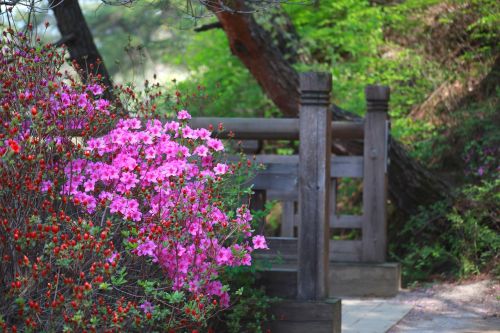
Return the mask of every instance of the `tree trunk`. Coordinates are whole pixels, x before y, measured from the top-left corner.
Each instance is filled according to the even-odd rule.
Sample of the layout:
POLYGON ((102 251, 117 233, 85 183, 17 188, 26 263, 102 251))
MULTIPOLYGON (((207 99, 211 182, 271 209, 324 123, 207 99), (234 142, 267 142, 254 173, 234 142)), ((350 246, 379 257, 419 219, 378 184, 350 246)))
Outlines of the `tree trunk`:
POLYGON ((240 59, 249 70, 268 96, 283 113, 287 116, 295 116, 298 111, 299 100, 298 79, 298 75, 286 60, 282 52, 278 48, 273 46, 273 40, 269 33, 260 26, 255 20, 251 14, 241 14, 237 12, 249 11, 242 0, 232 1, 234 11, 225 10, 225 8, 209 7, 215 14, 222 26, 228 38, 232 53, 240 59))
POLYGON ((104 96, 108 99, 113 99, 113 95, 112 91, 113 87, 111 79, 94 42, 93 37, 88 27, 77 0, 49 0, 50 7, 53 11, 57 21, 57 25, 62 37, 58 44, 62 44, 66 45, 69 51, 71 60, 78 65, 82 79, 85 83, 90 75, 100 75, 103 83, 107 88, 104 96))
MULTIPOLYGON (((243 0, 237 0, 233 2, 234 11, 212 8, 228 38, 232 53, 242 61, 257 81, 267 95, 286 116, 297 116, 299 104, 298 74, 287 61, 280 50, 273 43, 270 34, 257 23, 251 14, 242 14, 246 9, 243 0)), ((410 157, 401 144, 394 140, 392 141, 389 152, 390 165, 389 170, 389 194, 391 200, 400 212, 409 215, 416 213, 420 207, 451 197, 451 188, 442 180, 414 159, 410 157)), ((358 116, 333 106, 332 110, 334 120, 359 120, 358 116)), ((349 154, 360 154, 362 148, 359 143, 339 144, 336 149, 342 150, 349 154)))

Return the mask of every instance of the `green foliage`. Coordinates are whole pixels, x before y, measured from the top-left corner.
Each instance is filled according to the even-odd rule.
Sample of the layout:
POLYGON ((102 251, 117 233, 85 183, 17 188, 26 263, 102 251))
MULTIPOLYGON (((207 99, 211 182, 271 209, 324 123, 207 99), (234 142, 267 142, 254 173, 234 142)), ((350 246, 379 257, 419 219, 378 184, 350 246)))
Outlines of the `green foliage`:
POLYGON ((137 67, 144 63, 148 58, 155 57, 157 52, 173 51, 177 35, 170 39, 164 38, 161 34, 173 34, 167 27, 167 20, 168 10, 165 5, 164 1, 154 1, 146 0, 131 7, 119 6, 107 6, 94 2, 81 4, 87 21, 93 33, 97 46, 102 54, 107 67, 111 74, 115 74, 121 70, 125 72, 133 66, 137 67))
POLYGON ((463 117, 462 125, 456 127, 456 136, 466 139, 461 142, 460 147, 463 147, 462 154, 463 158, 466 163, 466 173, 474 178, 493 177, 497 174, 500 166, 500 162, 498 158, 500 151, 500 133, 497 128, 500 124, 500 117, 498 113, 498 108, 500 105, 500 90, 497 98, 492 98, 485 102, 481 103, 473 104, 466 108, 462 109, 459 115, 463 117))
POLYGON ((426 139, 421 141, 414 145, 414 155, 434 169, 447 171, 458 170, 460 176, 459 183, 477 180, 488 176, 492 176, 497 172, 499 165, 498 157, 500 146, 500 133, 497 128, 500 124, 500 117, 498 111, 500 99, 500 90, 496 95, 479 102, 468 103, 454 111, 452 120, 437 126, 433 126, 426 139), (464 173, 467 177, 463 178, 464 173))
POLYGON ((420 137, 411 139, 424 140, 429 129, 406 118, 411 109, 423 101, 426 97, 448 74, 438 63, 431 61, 417 51, 402 45, 387 37, 388 31, 395 25, 409 24, 406 16, 430 5, 436 1, 411 1, 389 7, 372 5, 369 1, 343 0, 345 1, 321 1, 318 7, 287 7, 300 34, 305 48, 312 56, 313 62, 307 66, 301 65, 301 69, 318 69, 331 71, 333 76, 333 94, 336 103, 348 110, 363 115, 365 108, 364 87, 369 84, 383 84, 391 87, 391 99, 390 112, 393 124, 393 136, 404 141, 410 135, 417 133, 420 137))
POLYGON ((223 31, 218 29, 204 32, 193 36, 186 46, 185 53, 174 58, 176 64, 185 66, 191 74, 190 79, 179 83, 179 90, 190 92, 195 92, 200 82, 203 82, 204 92, 210 99, 190 104, 190 112, 195 115, 216 116, 242 116, 263 115, 273 108, 270 101, 266 98, 252 76, 236 57, 231 54, 227 39, 223 31))
POLYGON ((231 299, 236 300, 234 304, 224 315, 219 321, 214 318, 214 322, 217 332, 221 331, 231 333, 263 333, 263 323, 272 319, 269 314, 268 310, 273 302, 277 302, 277 298, 267 296, 264 289, 256 286, 256 270, 255 265, 252 267, 238 267, 226 269, 225 276, 231 285, 231 299))
POLYGON ((436 168, 448 171, 455 170, 458 184, 463 184, 452 205, 441 202, 425 209, 408 221, 401 230, 396 231, 396 235, 390 245, 391 257, 402 262, 404 283, 425 280, 438 276, 463 278, 491 269, 494 275, 500 276, 498 268, 500 245, 500 222, 499 217, 500 187, 498 151, 500 144, 498 109, 498 91, 497 96, 493 96, 481 102, 469 103, 455 111, 455 118, 451 124, 443 125, 427 143, 427 147, 420 146, 420 157, 436 168))
POLYGON ((500 179, 484 180, 480 185, 471 185, 464 187, 459 195, 459 198, 451 208, 447 203, 439 202, 423 210, 418 214, 412 217, 397 234, 396 240, 390 243, 390 254, 392 258, 401 262, 403 266, 403 280, 405 284, 415 281, 428 280, 437 276, 449 278, 454 277, 465 278, 499 262, 500 240, 500 224, 498 203, 500 199, 500 179))

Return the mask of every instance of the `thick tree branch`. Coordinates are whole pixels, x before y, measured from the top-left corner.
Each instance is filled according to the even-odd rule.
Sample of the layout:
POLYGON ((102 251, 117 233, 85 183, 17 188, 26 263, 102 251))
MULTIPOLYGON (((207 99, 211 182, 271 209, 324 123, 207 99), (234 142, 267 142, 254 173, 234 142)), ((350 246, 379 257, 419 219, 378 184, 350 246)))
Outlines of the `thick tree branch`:
MULTIPOLYGON (((261 27, 250 14, 246 14, 223 11, 219 8, 211 8, 222 25, 229 41, 232 53, 239 58, 248 69, 268 96, 286 116, 296 116, 298 112, 299 101, 298 74, 284 57, 284 50, 280 50, 272 41, 270 34, 261 27)), ((390 147, 389 156, 391 163, 389 169, 389 190, 390 198, 400 212, 410 215, 418 212, 418 208, 451 197, 451 189, 445 182, 428 170, 409 155, 401 144, 394 140, 390 147)), ((358 116, 333 106, 332 111, 336 120, 361 120, 358 116)), ((359 154, 363 147, 358 143, 354 142, 349 144, 342 143, 336 148, 350 154, 359 154)), ((246 8, 243 0, 234 0, 233 7, 239 11, 244 12, 246 8)))
POLYGON ((299 102, 298 79, 298 75, 294 69, 289 64, 279 49, 273 46, 273 40, 269 33, 260 26, 255 20, 251 14, 243 14, 238 12, 250 11, 242 0, 233 1, 233 7, 237 12, 229 12, 219 8, 210 7, 218 19, 226 34, 229 42, 232 53, 242 61, 268 96, 283 113, 288 116, 293 116, 297 115, 299 102))

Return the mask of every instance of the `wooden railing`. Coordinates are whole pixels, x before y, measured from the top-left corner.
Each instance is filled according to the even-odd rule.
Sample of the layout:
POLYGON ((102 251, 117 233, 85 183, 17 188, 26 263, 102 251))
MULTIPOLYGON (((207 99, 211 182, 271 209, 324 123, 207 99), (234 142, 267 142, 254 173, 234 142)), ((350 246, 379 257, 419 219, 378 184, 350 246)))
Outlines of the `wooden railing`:
POLYGON ((327 296, 329 261, 374 262, 384 262, 386 258, 386 228, 387 158, 389 131, 388 112, 389 88, 380 86, 368 86, 365 91, 367 106, 366 116, 362 122, 332 122, 329 107, 331 84, 331 75, 322 73, 305 73, 300 76, 301 101, 299 119, 223 118, 195 118, 190 121, 191 127, 210 127, 217 129, 219 123, 223 123, 224 131, 215 134, 223 139, 230 134, 236 139, 275 140, 300 140, 299 155, 288 156, 274 155, 256 155, 256 161, 267 166, 252 181, 255 194, 254 207, 262 207, 266 199, 281 201, 282 209, 281 237, 268 239, 272 253, 278 253, 286 260, 298 261, 297 295, 300 300, 323 299, 327 296), (342 215, 337 213, 337 183, 340 178, 358 178, 363 180, 363 213, 359 215, 342 215), (336 156, 331 153, 333 140, 363 140, 363 156, 336 156), (361 229, 361 240, 330 240, 331 228, 361 229), (294 237, 296 229, 299 237, 294 237))

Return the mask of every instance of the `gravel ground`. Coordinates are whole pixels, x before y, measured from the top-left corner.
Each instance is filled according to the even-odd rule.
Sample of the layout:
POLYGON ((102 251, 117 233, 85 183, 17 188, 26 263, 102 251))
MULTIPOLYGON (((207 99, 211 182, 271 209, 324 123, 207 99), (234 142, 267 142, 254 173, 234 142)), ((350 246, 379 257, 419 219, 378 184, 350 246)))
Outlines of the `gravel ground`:
POLYGON ((413 305, 413 309, 396 325, 389 329, 389 333, 411 332, 428 333, 454 333, 477 332, 485 333, 500 332, 500 282, 486 278, 478 281, 455 283, 436 284, 430 287, 401 292, 394 300, 403 303, 413 305))

